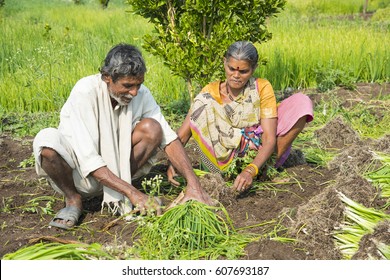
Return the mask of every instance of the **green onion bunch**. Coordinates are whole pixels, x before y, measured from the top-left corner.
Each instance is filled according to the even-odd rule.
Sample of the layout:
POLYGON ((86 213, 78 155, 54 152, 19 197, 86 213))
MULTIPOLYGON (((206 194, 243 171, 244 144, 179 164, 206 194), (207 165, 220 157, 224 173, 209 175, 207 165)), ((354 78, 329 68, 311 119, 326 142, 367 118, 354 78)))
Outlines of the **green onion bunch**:
POLYGON ((374 153, 374 158, 380 160, 382 164, 380 168, 366 173, 365 176, 369 181, 371 181, 374 186, 378 188, 381 192, 381 197, 385 198, 389 198, 388 199, 387 207, 388 206, 390 205, 390 156, 382 153, 374 153))
POLYGON ((194 200, 191 200, 167 210, 163 215, 141 219, 139 224, 134 233, 138 238, 135 242, 131 252, 137 257, 150 260, 155 259, 164 260, 182 259, 186 260, 195 259, 216 259, 223 257, 230 259, 236 259, 244 254, 244 248, 246 244, 254 240, 253 236, 238 234, 234 228, 226 211, 223 207, 212 207, 194 200), (224 217, 218 214, 217 211, 222 212, 224 217))
POLYGON ((381 242, 377 244, 377 247, 379 251, 384 257, 385 259, 390 260, 390 246, 389 244, 385 244, 381 242))
MULTIPOLYGON (((367 208, 360 204, 346 197, 343 193, 339 192, 339 197, 346 205, 344 212, 346 218, 342 227, 334 232, 333 236, 336 240, 336 246, 339 248, 346 259, 350 259, 359 249, 359 243, 362 237, 367 234, 373 233, 376 226, 379 222, 389 219, 390 221, 390 216, 383 212, 372 208, 367 208)), ((389 256, 388 253, 390 248, 390 244, 382 244, 378 250, 385 258, 389 256)))
POLYGON ((103 250, 101 245, 97 243, 90 244, 78 243, 65 244, 54 242, 56 243, 45 243, 41 242, 30 246, 24 247, 12 253, 5 254, 2 260, 112 260, 115 258, 103 250))
POLYGON ((319 166, 326 167, 330 161, 331 162, 335 157, 337 152, 328 150, 322 149, 317 145, 319 144, 315 145, 311 144, 310 146, 308 145, 302 149, 305 156, 305 158, 308 163, 312 163, 317 165, 319 166))

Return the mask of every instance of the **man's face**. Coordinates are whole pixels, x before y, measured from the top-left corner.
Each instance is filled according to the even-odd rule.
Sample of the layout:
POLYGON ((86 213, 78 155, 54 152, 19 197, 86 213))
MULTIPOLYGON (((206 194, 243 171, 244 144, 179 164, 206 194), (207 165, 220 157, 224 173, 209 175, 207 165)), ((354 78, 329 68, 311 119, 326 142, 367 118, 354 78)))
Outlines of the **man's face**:
POLYGON ((113 98, 120 106, 124 106, 128 105, 131 101, 133 97, 137 95, 142 83, 144 82, 144 74, 139 76, 129 76, 120 78, 115 82, 113 82, 111 77, 107 77, 103 80, 107 83, 108 90, 111 98, 113 98))

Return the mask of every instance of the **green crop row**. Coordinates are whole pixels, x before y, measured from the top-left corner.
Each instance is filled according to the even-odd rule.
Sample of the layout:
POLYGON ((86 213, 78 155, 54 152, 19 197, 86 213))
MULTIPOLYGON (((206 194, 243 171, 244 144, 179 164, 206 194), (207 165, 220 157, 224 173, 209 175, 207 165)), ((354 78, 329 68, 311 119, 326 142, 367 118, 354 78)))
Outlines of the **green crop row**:
MULTIPOLYGON (((144 19, 130 12, 131 6, 125 4, 121 1, 111 1, 107 9, 102 9, 97 1, 83 1, 84 5, 75 5, 72 1, 23 0, 19 1, 5 1, 5 5, 0 8, 0 112, 51 112, 58 111, 64 102, 75 82, 80 78, 97 72, 106 53, 111 46, 120 42, 127 42, 142 47, 143 35, 153 31, 153 26, 144 19)), ((256 75, 269 79, 276 90, 282 90, 288 87, 298 88, 317 87, 323 91, 339 85, 347 86, 359 81, 364 82, 379 82, 388 81, 390 76, 389 49, 390 41, 388 16, 381 20, 369 19, 365 20, 358 16, 334 16, 335 13, 342 15, 354 14, 360 12, 363 1, 352 0, 343 1, 355 9, 351 9, 335 4, 340 10, 329 9, 329 14, 324 15, 328 1, 288 1, 285 11, 276 18, 270 19, 269 26, 274 39, 258 46, 260 55, 268 60, 268 64, 259 66, 256 75), (316 6, 315 13, 308 8, 316 6)), ((189 103, 184 81, 180 78, 173 76, 160 58, 151 55, 144 51, 148 71, 145 83, 166 110, 189 103)), ((370 1, 370 8, 375 4, 375 9, 388 6, 388 1, 370 1)))

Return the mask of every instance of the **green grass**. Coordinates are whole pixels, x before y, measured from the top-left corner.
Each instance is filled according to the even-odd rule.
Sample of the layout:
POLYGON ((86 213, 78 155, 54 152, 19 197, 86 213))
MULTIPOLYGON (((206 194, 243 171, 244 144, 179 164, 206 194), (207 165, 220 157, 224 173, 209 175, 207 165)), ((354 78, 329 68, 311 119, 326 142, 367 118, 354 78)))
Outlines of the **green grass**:
MULTIPOLYGON (((108 9, 102 10, 96 1, 85 1, 86 5, 74 5, 71 1, 51 0, 21 0, 17 1, 6 1, 6 6, 0 8, 0 133, 11 133, 18 136, 35 135, 41 128, 57 125, 59 111, 75 82, 80 78, 97 72, 103 58, 110 47, 119 42, 127 42, 142 47, 143 35, 152 32, 153 26, 141 18, 128 12, 129 7, 119 0, 111 0, 108 9)), ((268 63, 257 70, 256 75, 269 79, 276 91, 288 87, 301 88, 316 87, 327 91, 338 85, 350 85, 357 81, 370 82, 389 82, 390 68, 388 48, 390 44, 388 10, 389 1, 370 1, 369 11, 378 10, 371 20, 364 20, 356 15, 362 10, 363 0, 338 1, 290 0, 286 9, 280 16, 269 21, 269 27, 274 36, 272 40, 258 47, 261 56, 267 59, 268 63)), ((148 259, 164 259, 179 258, 186 259, 207 258, 214 259, 223 256, 234 259, 243 254, 242 249, 253 237, 239 235, 230 223, 219 218, 218 231, 211 236, 203 235, 207 228, 199 226, 201 222, 192 220, 185 229, 170 225, 173 221, 188 222, 185 217, 176 214, 177 220, 158 217, 146 220, 147 226, 138 229, 136 234, 141 237, 134 252, 137 256, 148 259), (214 238, 209 243, 200 243, 208 241, 209 236, 214 238), (163 230, 175 230, 172 234, 163 230), (171 251, 159 250, 168 247, 171 251), (159 238, 164 235, 172 238, 159 238)), ((307 161, 320 166, 326 166, 336 153, 319 148, 316 144, 313 132, 341 114, 362 137, 378 138, 388 132, 389 115, 388 110, 380 109, 386 114, 381 118, 375 114, 378 105, 386 107, 388 99, 348 109, 341 108, 337 99, 325 102, 315 108, 315 119, 293 144, 302 147, 307 161)), ((148 71, 145 84, 150 88, 174 127, 180 124, 189 104, 184 81, 171 75, 160 59, 152 56, 144 51, 148 71)), ((65 246, 57 244, 39 244, 21 252, 21 255, 8 255, 9 258, 87 259, 96 258, 111 259, 100 246, 80 244, 65 246), (54 254, 44 256, 45 249, 54 254)), ((51 198, 41 197, 25 203, 23 212, 52 213, 51 198)), ((380 187, 385 197, 389 197, 388 186, 388 166, 365 174, 380 187), (385 183, 380 181, 386 176, 385 183)), ((285 241, 295 241, 281 235, 286 230, 278 223, 269 235, 272 240, 285 241)), ((350 246, 349 234, 345 239, 339 235, 340 241, 349 255, 356 251, 356 242, 350 246)), ((373 229, 357 228, 351 219, 346 230, 359 230, 358 239, 373 229)), ((4 198, 1 212, 11 212, 12 198, 4 198)), ((287 190, 275 188, 271 185, 260 185, 256 188, 275 192, 287 190)), ((198 213, 190 219, 205 218, 198 213)), ((30 158, 20 164, 29 164, 30 158)), ((211 215, 215 212, 203 211, 211 215)))
POLYGON ((336 80, 336 70, 339 76, 343 78, 340 84, 347 82, 351 83, 360 81, 365 82, 373 82, 388 81, 390 76, 390 52, 387 47, 390 43, 390 37, 388 33, 389 25, 379 25, 360 19, 326 18, 316 18, 310 19, 287 12, 270 21, 270 30, 273 34, 273 39, 259 46, 260 56, 268 59, 268 63, 257 70, 258 75, 269 79, 275 89, 283 89, 288 87, 299 88, 317 87, 323 78, 336 80))
MULTIPOLYGON (((142 50, 143 36, 153 31, 153 26, 144 19, 129 12, 130 6, 119 0, 111 0, 106 10, 100 8, 98 1, 87 1, 82 5, 75 5, 72 1, 50 0, 21 0, 19 1, 7 1, 5 6, 0 9, 0 92, 0 112, 58 112, 76 81, 82 77, 97 72, 106 53, 115 43, 124 42, 138 45, 142 50)), ((376 20, 349 19, 340 15, 356 14, 361 11, 362 1, 353 0, 343 1, 343 6, 337 1, 311 1, 297 0, 288 2, 286 10, 276 18, 269 20, 269 27, 274 36, 272 40, 259 46, 259 53, 268 60, 267 66, 260 66, 255 74, 270 80, 276 90, 281 90, 287 87, 301 88, 316 87, 321 81, 319 77, 329 83, 340 83, 337 79, 342 76, 347 83, 356 81, 375 82, 388 81, 390 75, 389 50, 385 47, 390 45, 389 22, 385 16, 378 16, 376 20)), ((182 114, 189 105, 185 82, 180 78, 173 76, 162 60, 143 51, 148 69, 145 83, 151 90, 165 111, 175 114, 182 114)), ((387 1, 370 1, 370 9, 375 10, 389 5, 387 1)), ((386 9, 378 9, 378 13, 386 9)))
MULTIPOLYGON (((329 14, 344 14, 346 15, 359 13, 363 11, 364 0, 349 0, 345 1, 335 0, 288 0, 287 3, 288 7, 293 11, 297 13, 309 15, 312 14, 324 13, 329 14)), ((390 4, 390 0, 370 0, 367 9, 368 12, 377 10, 376 9, 385 7, 390 4)))
MULTIPOLYGON (((62 1, 28 1, 24 0, 17 3, 11 3, 0 10, 0 45, 0 91, 5 94, 0 94, 0 108, 4 111, 26 111, 31 112, 58 111, 67 97, 75 82, 80 78, 97 72, 106 53, 115 43, 126 42, 141 47, 143 35, 152 31, 152 26, 142 18, 128 13, 129 6, 123 4, 119 1, 111 1, 108 9, 103 10, 96 4, 78 5, 62 1)), ((168 70, 159 59, 143 52, 147 63, 148 71, 145 84, 155 93, 161 103, 183 98, 185 85, 183 81, 171 76, 168 70)))

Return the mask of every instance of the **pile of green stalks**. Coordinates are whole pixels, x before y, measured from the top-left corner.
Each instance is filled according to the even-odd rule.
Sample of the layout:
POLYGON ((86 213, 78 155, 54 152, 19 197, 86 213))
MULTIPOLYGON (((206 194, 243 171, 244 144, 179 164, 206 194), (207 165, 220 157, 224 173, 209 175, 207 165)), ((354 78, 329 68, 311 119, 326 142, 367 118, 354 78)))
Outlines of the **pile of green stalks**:
POLYGON ((250 242, 256 240, 255 236, 239 234, 233 226, 229 217, 226 211, 223 207, 212 207, 196 201, 192 200, 169 209, 160 216, 139 219, 139 224, 134 233, 136 240, 132 249, 132 254, 141 259, 156 260, 182 260, 205 259, 218 259, 222 258, 231 259, 236 259, 244 255, 244 248, 250 242))
POLYGON ((112 260, 115 258, 103 250, 101 245, 97 243, 90 244, 78 243, 65 244, 59 243, 45 243, 41 242, 36 244, 22 248, 12 253, 4 255, 3 260, 112 260))
POLYGON ((311 144, 309 145, 305 145, 303 149, 303 150, 305 157, 306 162, 309 163, 315 164, 322 167, 326 167, 330 161, 331 162, 334 159, 337 154, 335 151, 331 151, 323 149, 322 149, 317 145, 319 144, 311 144))
MULTIPOLYGON (((343 193, 338 192, 340 199, 346 204, 345 211, 345 222, 340 228, 333 233, 333 236, 336 240, 336 246, 339 248, 345 259, 349 259, 359 250, 359 242, 364 235, 373 233, 377 225, 384 220, 390 220, 390 216, 383 212, 372 208, 368 208, 346 197, 343 193)), ((383 256, 384 259, 389 259, 390 255, 390 244, 381 244, 377 248, 379 253, 383 256)))
POLYGON ((365 174, 365 176, 368 180, 372 182, 373 185, 379 189, 382 198, 386 198, 387 202, 384 208, 388 208, 390 205, 390 156, 382 153, 374 153, 374 158, 380 161, 383 165, 379 168, 375 170, 370 171, 365 174))

